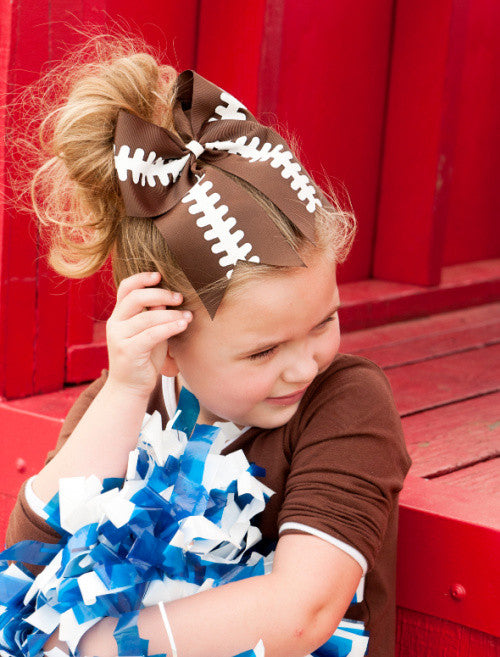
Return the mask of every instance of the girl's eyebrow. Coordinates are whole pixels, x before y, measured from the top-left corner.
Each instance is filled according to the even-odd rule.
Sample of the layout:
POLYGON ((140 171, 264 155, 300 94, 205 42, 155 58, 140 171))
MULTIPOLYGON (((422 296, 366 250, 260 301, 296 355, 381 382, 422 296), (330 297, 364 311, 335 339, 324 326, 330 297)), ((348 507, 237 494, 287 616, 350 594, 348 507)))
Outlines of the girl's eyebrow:
MULTIPOLYGON (((271 348, 279 345, 283 343, 284 341, 280 342, 263 343, 252 348, 240 354, 243 357, 260 351, 264 351, 271 348)), ((318 324, 319 325, 327 320, 327 319, 341 308, 342 304, 338 303, 332 308, 318 324)))

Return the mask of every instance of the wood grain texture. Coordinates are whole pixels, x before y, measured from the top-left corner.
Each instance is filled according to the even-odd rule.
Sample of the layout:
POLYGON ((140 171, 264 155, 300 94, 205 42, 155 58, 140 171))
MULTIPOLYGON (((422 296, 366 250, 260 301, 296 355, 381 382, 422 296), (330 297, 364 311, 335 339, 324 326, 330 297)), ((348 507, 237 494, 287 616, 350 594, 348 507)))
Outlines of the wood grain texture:
POLYGON ((482 498, 491 496, 496 499, 500 499, 500 442, 497 434, 496 443, 496 457, 475 464, 468 467, 462 467, 440 477, 440 480, 456 489, 457 487, 467 491, 472 496, 478 496, 482 498))
POLYGON ((453 48, 452 29, 454 12, 465 5, 448 0, 436 3, 431 0, 423 0, 416 5, 410 0, 398 0, 396 7, 384 148, 373 272, 374 277, 423 285, 435 285, 439 284, 442 261, 442 241, 445 215, 436 211, 437 194, 444 181, 440 167, 447 166, 445 140, 446 118, 449 124, 457 110, 449 102, 450 67, 455 60, 449 56, 453 48))
POLYGON ((341 298, 343 305, 340 316, 341 329, 345 332, 426 316, 467 307, 496 302, 500 299, 500 259, 491 260, 451 266, 443 269, 441 284, 434 286, 423 286, 376 279, 347 283, 341 286, 341 298))
POLYGON ((500 232, 497 227, 500 214, 500 197, 492 180, 497 179, 500 166, 500 132, 498 128, 498 108, 500 104, 500 85, 497 80, 500 67, 500 3, 496 0, 475 0, 469 3, 469 15, 466 32, 464 36, 465 54, 460 92, 457 102, 458 114, 457 138, 453 166, 453 175, 450 188, 449 218, 446 222, 443 261, 445 265, 496 257, 500 252, 500 232))
POLYGON ((433 616, 398 607, 397 612, 396 643, 396 657, 497 657, 500 653, 500 638, 433 616))
POLYGON ((403 416, 459 401, 498 391, 500 387, 498 374, 500 366, 500 343, 481 349, 477 349, 391 369, 386 372, 392 387, 399 412, 403 416))
MULTIPOLYGON (((460 474, 456 471, 479 462, 499 456, 500 450, 500 393, 497 392, 462 401, 402 418, 402 422, 409 452, 413 461, 412 474, 421 477, 434 477, 447 474, 450 481, 451 473, 460 474)), ((478 483, 476 488, 480 489, 482 484, 478 483)))
POLYGON ((403 338, 386 345, 357 350, 358 354, 373 360, 386 369, 414 363, 439 357, 480 348, 500 342, 500 319, 471 327, 460 327, 430 334, 423 333, 419 336, 408 339, 403 338))
POLYGON ((492 323, 496 325, 500 322, 500 303, 492 303, 474 307, 446 312, 402 322, 396 322, 366 329, 344 333, 341 336, 341 350, 350 353, 361 353, 365 350, 376 349, 383 349, 397 343, 423 337, 431 337, 437 334, 445 334, 449 331, 471 329, 492 323))

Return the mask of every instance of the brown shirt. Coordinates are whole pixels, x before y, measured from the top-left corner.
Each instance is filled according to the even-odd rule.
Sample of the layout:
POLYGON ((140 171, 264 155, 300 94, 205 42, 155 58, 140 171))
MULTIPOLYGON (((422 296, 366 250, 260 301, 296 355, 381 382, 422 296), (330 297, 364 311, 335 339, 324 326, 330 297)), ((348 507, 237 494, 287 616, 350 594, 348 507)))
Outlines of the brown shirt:
MULTIPOLYGON (((242 449, 249 461, 265 468, 266 474, 259 478, 274 491, 263 512, 254 519, 262 534, 262 547, 284 534, 304 532, 296 529, 278 530, 286 522, 295 522, 311 527, 352 546, 364 556, 368 563, 363 600, 350 606, 345 614, 346 618, 363 621, 370 635, 368 657, 393 657, 395 638, 395 573, 397 540, 398 496, 411 463, 405 444, 401 423, 387 378, 377 365, 362 357, 339 353, 329 368, 315 379, 300 402, 297 412, 287 424, 273 429, 251 427, 223 449, 222 455, 242 449)), ((23 484, 9 522, 7 533, 7 545, 28 538, 57 543, 58 536, 26 503, 23 484)), ((109 371, 102 370, 101 377, 88 386, 70 410, 60 432, 56 448, 47 455, 47 463, 61 447, 105 382, 109 371)), ((160 411, 164 427, 168 419, 160 377, 148 403, 148 412, 160 411)))

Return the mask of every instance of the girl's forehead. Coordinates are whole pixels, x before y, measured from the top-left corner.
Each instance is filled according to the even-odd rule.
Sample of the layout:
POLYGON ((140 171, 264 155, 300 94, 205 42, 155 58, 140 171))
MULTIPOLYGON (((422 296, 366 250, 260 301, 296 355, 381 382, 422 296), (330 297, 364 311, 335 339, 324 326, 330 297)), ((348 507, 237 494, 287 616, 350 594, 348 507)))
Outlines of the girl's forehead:
POLYGON ((338 299, 338 291, 334 264, 330 261, 318 260, 308 266, 294 268, 285 273, 275 276, 263 277, 245 282, 236 292, 228 294, 213 322, 213 328, 235 339, 239 341, 248 336, 259 336, 266 333, 274 333, 287 328, 291 323, 300 326, 322 321, 325 314, 338 299))

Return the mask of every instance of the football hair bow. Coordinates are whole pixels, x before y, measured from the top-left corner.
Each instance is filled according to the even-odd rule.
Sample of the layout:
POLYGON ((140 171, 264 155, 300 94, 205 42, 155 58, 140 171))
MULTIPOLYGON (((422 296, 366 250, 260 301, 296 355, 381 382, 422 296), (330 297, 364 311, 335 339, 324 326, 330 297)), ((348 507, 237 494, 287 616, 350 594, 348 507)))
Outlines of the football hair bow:
POLYGON ((127 216, 152 218, 185 275, 213 318, 238 261, 284 266, 304 266, 303 262, 270 218, 263 206, 230 177, 226 172, 246 181, 277 206, 310 242, 315 243, 314 214, 326 199, 292 153, 286 141, 274 130, 259 123, 243 104, 231 95, 192 70, 185 70, 177 77, 172 121, 178 134, 146 121, 124 110, 119 111, 114 139, 114 160, 127 216), (207 285, 223 278, 227 281, 221 292, 205 297, 199 292, 207 285))

